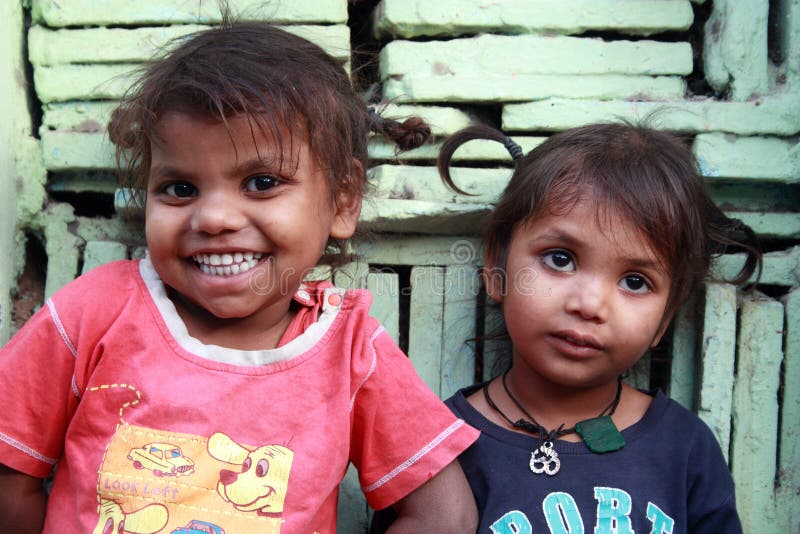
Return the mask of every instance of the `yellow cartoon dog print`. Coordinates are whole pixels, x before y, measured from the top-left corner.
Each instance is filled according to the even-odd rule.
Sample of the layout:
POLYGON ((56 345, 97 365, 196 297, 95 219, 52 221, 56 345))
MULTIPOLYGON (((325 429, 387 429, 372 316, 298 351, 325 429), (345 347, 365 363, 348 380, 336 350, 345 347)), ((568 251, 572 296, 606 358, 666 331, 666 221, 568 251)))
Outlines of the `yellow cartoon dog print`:
POLYGON ((293 457, 293 452, 288 448, 277 445, 264 445, 251 450, 237 443, 225 434, 217 432, 210 437, 207 444, 208 453, 217 460, 239 466, 239 471, 224 469, 220 471, 217 492, 226 502, 230 502, 238 511, 245 512, 255 511, 262 515, 274 516, 282 513, 287 490, 293 457))

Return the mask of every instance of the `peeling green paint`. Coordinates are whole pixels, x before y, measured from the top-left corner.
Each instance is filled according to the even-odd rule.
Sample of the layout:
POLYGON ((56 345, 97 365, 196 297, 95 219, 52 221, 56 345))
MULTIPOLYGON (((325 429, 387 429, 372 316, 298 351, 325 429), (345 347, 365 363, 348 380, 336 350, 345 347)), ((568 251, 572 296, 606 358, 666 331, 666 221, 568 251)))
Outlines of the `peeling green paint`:
POLYGON ((731 99, 742 101, 767 93, 769 84, 768 75, 767 39, 769 2, 761 0, 715 0, 712 5, 712 13, 705 26, 705 34, 703 56, 706 79, 712 87, 721 92, 729 91, 731 99))
POLYGON ((510 33, 578 34, 591 30, 619 31, 629 34, 640 35, 688 29, 694 17, 688 0, 626 0, 623 10, 617 0, 540 0, 489 2, 478 0, 382 0, 375 13, 375 30, 378 35, 408 38, 422 36, 434 36, 485 33, 510 33))
MULTIPOLYGON (((93 0, 30 0, 32 4, 32 19, 37 22, 43 22, 52 27, 113 24, 123 21, 133 24, 211 23, 221 21, 219 2, 204 0, 138 0, 134 2, 127 0, 104 0, 100 2, 93 0)), ((276 23, 301 22, 337 23, 347 21, 347 0, 315 0, 293 1, 259 0, 228 0, 227 4, 234 15, 243 20, 265 19, 276 23)))
POLYGON ((0 12, 0 53, 6 60, 0 73, 0 116, 4 117, 0 131, 0 188, 3 192, 0 196, 0 247, 4 252, 0 262, 0 345, 6 341, 11 333, 11 293, 16 290, 16 280, 24 263, 24 237, 22 233, 24 223, 30 221, 40 212, 44 197, 43 185, 45 176, 37 143, 31 137, 31 120, 28 110, 23 61, 18 51, 23 50, 23 16, 21 4, 12 1, 1 3, 0 12))

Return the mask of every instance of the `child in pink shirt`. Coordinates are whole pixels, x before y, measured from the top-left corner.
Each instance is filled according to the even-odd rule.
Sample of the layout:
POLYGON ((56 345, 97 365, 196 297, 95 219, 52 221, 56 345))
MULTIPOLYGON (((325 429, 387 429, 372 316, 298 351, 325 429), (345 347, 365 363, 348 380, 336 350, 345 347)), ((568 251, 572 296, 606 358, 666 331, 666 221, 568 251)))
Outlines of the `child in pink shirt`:
POLYGON ((335 532, 338 486, 350 461, 358 468, 363 491, 373 508, 392 506, 401 513, 396 532, 466 532, 476 525, 475 504, 456 457, 477 438, 477 432, 457 418, 423 384, 406 357, 369 313, 370 297, 366 291, 343 291, 327 283, 304 280, 333 242, 340 246, 355 230, 364 190, 368 131, 389 134, 405 149, 427 139, 424 124, 417 120, 403 126, 368 111, 339 65, 316 45, 268 25, 251 22, 200 32, 150 66, 113 115, 109 129, 131 186, 146 193, 145 220, 148 255, 143 261, 120 261, 93 270, 61 289, 0 353, 0 528, 10 532, 92 532, 171 532, 179 528, 232 532, 335 532), (58 464, 51 493, 46 498, 40 484, 58 464))

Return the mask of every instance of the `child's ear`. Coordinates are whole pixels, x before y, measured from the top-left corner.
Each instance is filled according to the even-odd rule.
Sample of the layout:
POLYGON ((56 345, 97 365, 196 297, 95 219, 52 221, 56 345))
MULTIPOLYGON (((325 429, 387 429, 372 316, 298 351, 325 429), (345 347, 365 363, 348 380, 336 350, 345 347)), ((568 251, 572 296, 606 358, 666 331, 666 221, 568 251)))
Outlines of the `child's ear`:
POLYGON ((330 231, 330 237, 337 239, 349 239, 355 231, 360 214, 362 199, 362 185, 364 178, 364 168, 358 160, 353 159, 352 174, 346 177, 335 194, 334 219, 330 231))
POLYGON ((502 268, 496 265, 495 260, 490 258, 488 252, 484 254, 484 266, 481 273, 487 294, 490 298, 499 304, 501 304, 503 300, 505 280, 504 274, 502 268))

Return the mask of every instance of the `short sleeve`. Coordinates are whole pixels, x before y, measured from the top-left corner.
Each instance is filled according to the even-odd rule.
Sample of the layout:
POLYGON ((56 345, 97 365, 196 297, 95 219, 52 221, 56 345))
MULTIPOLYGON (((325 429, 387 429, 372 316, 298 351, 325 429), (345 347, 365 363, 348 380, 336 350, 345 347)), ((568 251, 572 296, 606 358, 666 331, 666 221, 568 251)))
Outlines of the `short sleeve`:
POLYGON ((370 368, 355 396, 352 415, 351 459, 359 471, 360 481, 368 502, 374 509, 382 509, 401 499, 438 473, 478 438, 478 432, 453 414, 419 377, 410 361, 383 329, 379 327, 366 346, 370 368))
POLYGON ((5 407, 0 413, 0 462, 15 470, 37 477, 48 477, 63 451, 65 436, 72 416, 77 408, 86 379, 99 358, 97 342, 127 303, 134 285, 132 276, 139 264, 132 261, 118 261, 96 268, 72 281, 47 300, 43 306, 0 351, 0 406, 5 407))
POLYGON ((0 462, 11 468, 36 477, 48 476, 61 453, 69 415, 77 404, 77 396, 73 388, 73 378, 75 362, 75 346, 60 321, 54 301, 49 300, 44 307, 29 320, 11 341, 0 350, 0 403, 4 408, 0 416, 0 462))

